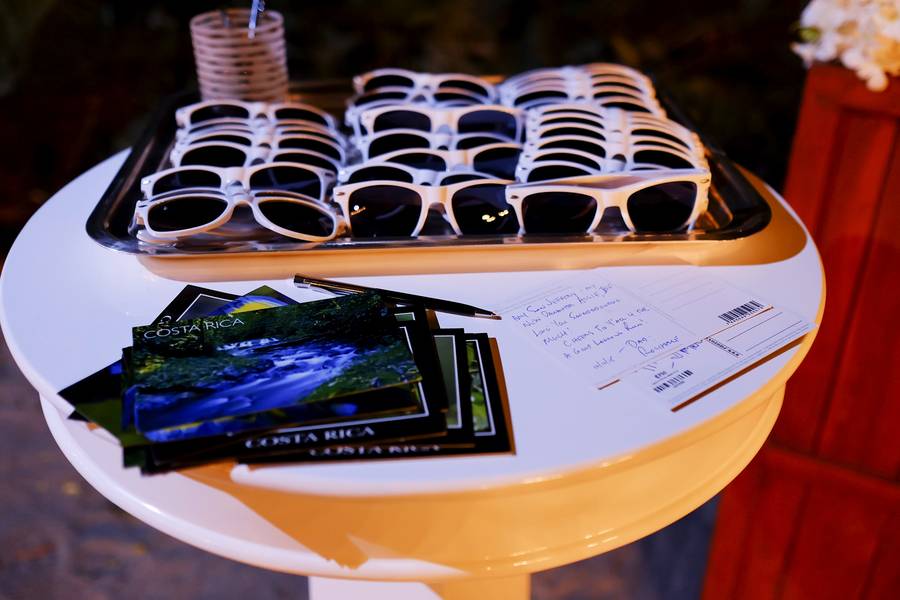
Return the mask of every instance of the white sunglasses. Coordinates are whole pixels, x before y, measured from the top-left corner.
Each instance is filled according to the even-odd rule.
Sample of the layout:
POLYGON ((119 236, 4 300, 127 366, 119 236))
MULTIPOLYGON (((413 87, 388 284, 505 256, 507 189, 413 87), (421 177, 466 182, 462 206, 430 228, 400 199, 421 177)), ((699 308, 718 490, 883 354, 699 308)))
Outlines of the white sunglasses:
POLYGON ((465 150, 441 150, 421 148, 405 149, 387 153, 378 157, 378 161, 402 164, 419 169, 446 171, 468 166, 478 172, 489 173, 496 177, 509 180, 513 179, 521 151, 521 145, 507 142, 487 145, 465 150))
POLYGON ((683 142, 674 142, 669 139, 656 136, 644 135, 625 136, 621 135, 611 135, 606 139, 598 139, 580 135, 555 135, 531 140, 523 144, 523 157, 528 157, 547 152, 560 151, 579 150, 600 158, 611 158, 619 154, 626 156, 630 153, 646 148, 660 148, 685 157, 690 160, 694 157, 703 157, 703 152, 683 142))
POLYGON ((338 175, 339 185, 378 180, 401 181, 411 183, 427 185, 450 185, 454 183, 479 179, 492 179, 496 176, 472 170, 465 166, 444 170, 419 169, 397 163, 378 161, 371 161, 341 170, 338 175))
POLYGON ((512 142, 504 136, 485 132, 461 134, 452 134, 440 133, 434 134, 412 129, 396 129, 373 134, 356 140, 356 146, 362 154, 365 161, 398 150, 423 148, 428 149, 467 150, 491 144, 512 142))
POLYGON ((307 136, 320 139, 341 148, 345 147, 347 141, 340 133, 327 130, 301 126, 278 128, 251 128, 233 124, 204 129, 191 133, 182 133, 182 135, 176 135, 176 145, 184 145, 207 141, 226 141, 249 146, 254 145, 274 145, 282 138, 293 136, 307 136))
POLYGON ((419 90, 440 90, 444 89, 465 90, 482 98, 486 102, 496 99, 497 95, 495 87, 482 78, 460 73, 441 73, 437 74, 421 73, 404 69, 390 68, 382 68, 358 75, 353 78, 354 91, 359 94, 383 88, 403 88, 419 90))
POLYGON ((611 119, 602 119, 578 112, 566 112, 544 115, 538 115, 528 119, 526 139, 532 140, 540 136, 539 132, 551 127, 585 127, 598 130, 607 138, 606 133, 622 135, 641 135, 655 137, 676 143, 690 149, 696 149, 699 145, 699 140, 696 135, 685 128, 671 121, 629 121, 623 125, 611 119))
POLYGON ((358 138, 367 134, 396 129, 412 129, 435 133, 440 132, 464 134, 481 132, 498 134, 511 141, 517 141, 522 131, 523 114, 520 110, 498 105, 484 105, 449 108, 436 108, 420 105, 391 105, 366 110, 361 113, 356 133, 358 138))
POLYGON ((634 81, 644 88, 652 90, 653 86, 648 77, 639 71, 623 65, 612 63, 593 63, 579 66, 566 66, 555 68, 543 68, 531 70, 509 77, 501 85, 502 89, 525 84, 531 81, 553 79, 570 79, 574 77, 607 78, 616 78, 626 81, 634 81))
POLYGON ((481 179, 442 186, 436 186, 388 180, 366 181, 335 187, 334 199, 341 209, 353 237, 413 237, 419 235, 425 225, 430 208, 437 205, 442 207, 446 218, 455 233, 461 235, 517 233, 517 224, 505 199, 505 187, 512 182, 505 179, 481 179))
POLYGON ((234 143, 218 142, 203 142, 184 146, 176 145, 170 153, 170 161, 174 167, 191 166, 209 166, 221 168, 238 167, 247 167, 262 163, 281 162, 295 163, 327 170, 335 174, 343 163, 332 156, 317 151, 300 148, 274 148, 267 146, 246 146, 234 143))
POLYGON ((223 191, 239 184, 244 190, 257 191, 265 190, 301 194, 321 202, 325 200, 329 188, 335 179, 334 173, 317 167, 284 162, 276 162, 257 165, 250 167, 219 168, 201 165, 170 168, 144 177, 141 181, 141 191, 144 197, 150 199, 163 194, 198 188, 223 191))
POLYGON ((462 107, 484 104, 489 101, 482 96, 463 89, 418 90, 413 88, 382 88, 354 96, 347 100, 347 108, 345 112, 345 124, 355 130, 359 127, 359 120, 363 111, 382 106, 401 105, 412 104, 445 108, 462 107))
POLYGON ((223 226, 232 219, 235 209, 240 206, 249 207, 256 222, 267 229, 291 238, 312 242, 322 242, 332 239, 342 232, 344 227, 341 219, 324 205, 300 194, 264 191, 256 192, 227 192, 203 190, 188 190, 138 202, 135 211, 135 224, 141 227, 154 238, 162 240, 177 240, 213 231, 223 226))
POLYGON ((546 183, 510 185, 506 191, 506 200, 514 210, 522 233, 555 234, 582 234, 591 232, 599 226, 606 208, 618 208, 626 227, 633 232, 667 232, 692 227, 707 208, 710 177, 708 172, 696 170, 640 174, 615 174, 576 178, 546 183))
POLYGON ((528 155, 523 154, 516 169, 516 180, 524 182, 531 182, 551 180, 577 176, 628 171, 661 170, 696 170, 708 173, 708 165, 703 157, 691 156, 667 146, 656 145, 624 149, 606 158, 600 158, 595 155, 578 150, 553 149, 528 155))
POLYGON ((294 102, 271 103, 265 102, 246 102, 238 100, 223 100, 202 101, 176 109, 175 116, 178 127, 187 128, 203 123, 227 119, 250 122, 305 122, 317 124, 333 130, 336 126, 334 117, 312 105, 294 102))

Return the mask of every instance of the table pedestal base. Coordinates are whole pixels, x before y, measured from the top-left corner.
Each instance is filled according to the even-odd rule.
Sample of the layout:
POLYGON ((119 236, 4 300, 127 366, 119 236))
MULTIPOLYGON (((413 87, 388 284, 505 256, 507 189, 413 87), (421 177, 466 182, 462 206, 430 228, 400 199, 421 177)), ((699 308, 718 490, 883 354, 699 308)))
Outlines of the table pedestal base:
POLYGON ((524 575, 514 577, 483 579, 470 579, 448 582, 429 584, 413 582, 385 582, 309 577, 310 600, 345 600, 350 598, 362 600, 479 600, 488 598, 494 600, 528 600, 530 596, 530 576, 524 575))

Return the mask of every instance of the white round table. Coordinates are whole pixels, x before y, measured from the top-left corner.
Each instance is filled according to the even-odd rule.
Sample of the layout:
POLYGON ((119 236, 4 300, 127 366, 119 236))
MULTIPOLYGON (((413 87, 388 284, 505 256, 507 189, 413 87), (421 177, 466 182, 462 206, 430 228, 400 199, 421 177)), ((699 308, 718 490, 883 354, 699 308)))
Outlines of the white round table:
MULTIPOLYGON (((121 348, 129 345, 131 327, 149 322, 181 289, 185 282, 157 275, 134 257, 98 246, 85 232, 85 220, 125 157, 122 152, 83 174, 50 199, 26 225, 10 251, 0 281, 0 323, 15 360, 40 395, 47 422, 59 446, 81 475, 112 502, 155 528, 210 552, 265 568, 313 576, 312 597, 469 598, 521 598, 527 595, 529 574, 603 553, 660 529, 702 504, 734 478, 756 453, 778 416, 785 383, 811 346, 813 335, 677 412, 630 397, 625 389, 597 391, 558 372, 553 362, 535 353, 507 323, 441 315, 441 325, 486 332, 497 339, 503 362, 516 447, 516 454, 261 467, 218 464, 149 478, 121 466, 121 452, 114 442, 80 422, 65 419, 70 409, 56 392, 119 358, 121 348)), ((688 260, 818 324, 824 304, 824 282, 818 251, 789 208, 769 190, 774 222, 751 242, 717 242, 688 260), (729 254, 748 256, 746 263, 708 259, 729 254), (773 245, 785 251, 772 260, 773 245)), ((356 278, 362 284, 452 299, 490 308, 502 300, 559 276, 558 270, 356 278)), ((259 281, 216 281, 208 286, 241 294, 259 285, 259 281)), ((288 279, 264 281, 297 299, 321 297, 295 289, 288 279)), ((663 276, 668 265, 653 266, 663 276)))

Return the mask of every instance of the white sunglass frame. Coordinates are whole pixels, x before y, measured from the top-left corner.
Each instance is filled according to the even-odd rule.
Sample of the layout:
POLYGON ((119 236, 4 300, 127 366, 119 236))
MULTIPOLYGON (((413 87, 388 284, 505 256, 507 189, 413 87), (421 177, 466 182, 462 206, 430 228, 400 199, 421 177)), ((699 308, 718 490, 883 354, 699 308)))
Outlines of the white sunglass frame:
POLYGON ((589 95, 574 94, 563 89, 540 89, 509 97, 502 98, 503 103, 509 106, 529 111, 548 106, 574 102, 587 102, 610 109, 619 109, 637 113, 665 117, 666 113, 659 103, 655 99, 651 102, 646 102, 634 96, 621 95, 596 99, 589 95), (526 95, 540 92, 562 93, 564 97, 553 96, 532 98, 524 102, 517 101, 526 95), (609 106, 615 103, 625 103, 632 104, 644 110, 631 110, 616 106, 609 106))
POLYGON ((334 201, 340 206, 345 223, 352 236, 352 224, 349 203, 353 192, 369 187, 382 186, 394 186, 404 188, 418 193, 421 200, 420 214, 416 225, 412 233, 407 237, 414 237, 418 236, 425 224, 429 212, 432 206, 439 205, 443 207, 444 212, 451 227, 457 235, 466 235, 461 230, 455 216, 452 205, 452 198, 458 192, 468 187, 483 185, 498 185, 507 186, 515 182, 510 180, 497 178, 466 181, 444 186, 435 186, 387 180, 376 180, 343 185, 335 187, 333 195, 334 201))
POLYGON ((216 119, 209 119, 195 123, 191 123, 191 115, 201 110, 215 106, 229 106, 241 108, 247 111, 248 117, 219 117, 229 119, 278 123, 293 121, 313 123, 331 129, 336 129, 336 121, 334 117, 321 109, 309 104, 298 102, 279 102, 247 101, 228 99, 208 100, 195 103, 178 108, 175 112, 176 122, 179 128, 190 128, 216 119), (279 118, 275 116, 276 111, 292 108, 309 112, 321 118, 325 123, 292 117, 279 118))
POLYGON ((528 140, 523 146, 523 158, 550 152, 582 152, 588 154, 594 154, 590 151, 575 147, 559 146, 546 147, 551 143, 559 144, 564 143, 590 143, 604 149, 604 156, 596 158, 611 158, 618 154, 622 154, 627 157, 631 153, 646 149, 660 150, 667 151, 671 149, 671 153, 681 155, 692 160, 704 157, 703 151, 691 145, 686 147, 671 140, 648 135, 630 136, 618 134, 609 136, 606 140, 599 140, 585 136, 573 135, 558 135, 528 140))
MULTIPOLYGON (((265 188, 253 190, 250 186, 250 179, 257 173, 266 169, 283 167, 304 169, 313 172, 319 180, 320 189, 319 198, 306 196, 323 204, 326 200, 329 188, 334 182, 336 178, 333 173, 317 167, 287 162, 273 162, 247 167, 229 167, 225 168, 200 165, 189 165, 162 170, 142 178, 140 185, 141 192, 144 199, 149 200, 159 196, 152 193, 154 185, 162 178, 181 171, 190 170, 203 171, 217 175, 219 179, 219 184, 216 188, 191 186, 183 188, 187 190, 191 189, 216 190, 224 192, 236 184, 240 184, 245 191, 264 191, 265 188)), ((296 192, 277 190, 269 190, 275 192, 302 195, 296 192)), ((175 193, 181 190, 172 190, 158 194, 163 195, 175 193)))
MULTIPOLYGON (((396 111, 412 112, 429 117, 431 127, 428 133, 458 133, 459 121, 473 112, 490 111, 504 114, 512 117, 516 125, 515 137, 510 141, 518 141, 524 129, 524 111, 499 104, 491 104, 444 108, 413 104, 382 106, 363 111, 357 121, 358 125, 355 132, 358 137, 375 134, 393 130, 389 129, 378 131, 373 130, 379 116, 396 111)), ((467 133, 497 133, 472 131, 467 133)))
POLYGON ((344 135, 338 131, 306 122, 274 123, 260 122, 256 123, 232 119, 224 119, 216 122, 205 122, 194 128, 186 129, 178 128, 175 133, 175 139, 179 141, 217 132, 228 131, 240 131, 254 135, 270 136, 293 132, 300 133, 306 133, 320 137, 326 137, 342 144, 346 143, 344 135))
POLYGON ((418 90, 410 88, 391 87, 393 88, 381 88, 353 96, 346 101, 346 108, 344 118, 345 125, 354 129, 358 128, 357 123, 363 111, 384 106, 405 105, 409 104, 442 108, 448 108, 478 106, 485 104, 484 98, 467 90, 454 88, 446 88, 439 90, 418 90), (358 99, 363 96, 384 93, 398 93, 403 95, 398 98, 385 98, 362 104, 357 104, 358 99), (466 97, 465 101, 456 98, 452 99, 438 100, 434 98, 434 93, 451 93, 466 97))
MULTIPOLYGON (((376 160, 363 163, 341 169, 338 175, 337 185, 350 185, 349 179, 357 172, 367 168, 391 168, 400 170, 408 174, 412 179, 411 183, 431 185, 444 185, 437 182, 442 178, 457 175, 475 175, 487 179, 496 179, 496 176, 476 171, 465 165, 459 165, 455 168, 450 168, 443 170, 419 169, 400 163, 376 160)), ((363 182, 351 182, 355 183, 365 183, 363 182)))
POLYGON ((187 145, 207 141, 213 137, 230 135, 248 140, 248 145, 271 144, 272 140, 296 136, 308 136, 334 145, 341 150, 346 146, 346 141, 341 134, 322 129, 299 127, 274 128, 262 130, 234 125, 226 125, 221 128, 217 127, 181 135, 176 135, 176 145, 187 145))
POLYGON ((608 132, 615 135, 630 135, 634 131, 640 129, 646 129, 668 134, 684 142, 693 147, 697 145, 696 134, 683 126, 672 121, 658 119, 642 120, 628 119, 624 120, 593 116, 583 112, 561 112, 539 115, 529 115, 526 124, 526 138, 531 138, 538 130, 554 127, 582 127, 594 129, 602 133, 608 132))
POLYGON ((177 240, 212 231, 229 222, 233 216, 235 208, 242 205, 249 207, 256 222, 265 228, 290 238, 311 242, 323 242, 336 238, 346 227, 342 219, 324 204, 302 195, 288 192, 248 191, 242 190, 236 194, 221 190, 212 190, 195 188, 165 194, 159 197, 139 202, 135 209, 135 223, 142 226, 152 237, 162 240, 177 240), (196 197, 214 198, 225 203, 222 213, 215 219, 206 224, 180 230, 168 231, 158 231, 153 228, 150 221, 150 210, 164 204, 196 197), (301 204, 331 218, 332 222, 332 232, 326 236, 320 236, 305 234, 281 227, 266 217, 260 208, 260 204, 274 201, 301 204))
POLYGON ((442 83, 455 80, 462 81, 480 86, 484 89, 484 94, 453 86, 447 86, 442 89, 465 90, 483 97, 488 101, 497 100, 497 91, 496 86, 477 76, 460 73, 425 73, 399 68, 381 68, 354 76, 353 85, 355 93, 359 94, 389 88, 403 88, 407 86, 392 85, 378 87, 368 90, 364 88, 370 81, 378 77, 387 76, 405 77, 413 83, 407 89, 416 90, 427 90, 436 91, 442 88, 442 83))
POLYGON ((371 146, 377 141, 393 135, 407 135, 419 137, 428 141, 430 146, 414 146, 407 148, 400 148, 396 150, 422 150, 426 149, 439 150, 444 149, 452 151, 472 150, 496 143, 517 143, 498 134, 486 132, 475 132, 462 134, 440 133, 433 133, 412 129, 393 129, 371 134, 356 140, 355 145, 362 155, 364 160, 381 160, 384 155, 395 151, 374 155, 370 154, 371 146), (494 138, 495 142, 464 149, 457 148, 458 142, 481 137, 494 138))
POLYGON ((464 166, 474 168, 474 161, 479 153, 497 149, 508 149, 518 151, 521 157, 522 145, 518 143, 508 142, 489 144, 468 149, 458 150, 446 150, 427 148, 414 148, 400 149, 377 156, 378 162, 390 162, 394 164, 405 164, 403 163, 396 163, 391 160, 408 153, 427 153, 438 156, 444 160, 445 164, 444 170, 452 170, 464 166))
POLYGON ((516 167, 516 180, 522 182, 526 182, 533 171, 541 167, 568 167, 577 168, 587 172, 583 176, 633 172, 676 170, 678 171, 693 170, 708 172, 708 164, 704 158, 677 152, 669 152, 669 148, 655 147, 642 147, 637 149, 633 149, 626 154, 619 153, 603 158, 580 150, 557 148, 548 149, 542 152, 526 155, 524 151, 516 167), (643 162, 636 162, 634 154, 644 150, 667 152, 693 165, 692 167, 674 167, 643 162), (566 154, 566 153, 599 163, 600 167, 594 168, 573 160, 565 160, 561 158, 546 160, 541 160, 542 156, 548 154, 566 154), (622 156, 625 160, 619 160, 617 156, 622 156))
POLYGON ((584 233, 590 233, 600 225, 605 209, 617 207, 628 229, 636 233, 641 231, 635 227, 628 210, 627 201, 634 192, 661 184, 677 182, 690 182, 696 185, 694 203, 689 217, 678 227, 671 229, 675 231, 684 227, 693 228, 697 220, 708 208, 708 192, 711 178, 708 172, 700 170, 671 170, 665 174, 658 174, 654 172, 623 174, 619 173, 571 178, 554 181, 517 184, 508 186, 506 192, 507 203, 514 208, 520 227, 520 233, 527 233, 524 222, 522 207, 526 199, 533 194, 548 192, 574 193, 592 197, 596 203, 596 211, 591 223, 584 233), (591 186, 606 183, 614 183, 621 180, 622 186, 604 188, 591 186))
POLYGON ((581 98, 588 101, 597 100, 596 94, 600 92, 610 92, 618 95, 631 97, 638 101, 653 105, 658 104, 655 92, 651 89, 635 88, 634 82, 613 80, 571 81, 561 79, 537 81, 512 88, 504 89, 501 98, 513 103, 518 97, 535 92, 544 91, 560 91, 565 92, 571 97, 581 98))
POLYGON ((506 79, 501 85, 512 84, 519 81, 526 81, 550 76, 559 78, 584 76, 593 77, 599 75, 619 76, 625 78, 645 82, 652 90, 652 83, 648 77, 639 71, 628 66, 615 63, 589 63, 581 65, 570 65, 559 67, 548 67, 529 70, 512 76, 506 79))
MULTIPOLYGON (((245 146, 231 142, 219 141, 212 141, 181 145, 175 145, 169 155, 171 164, 175 167, 203 166, 198 164, 181 164, 185 157, 189 152, 199 149, 222 147, 244 152, 245 160, 238 168, 247 168, 255 166, 254 162, 260 160, 265 163, 276 162, 293 162, 276 159, 279 154, 292 153, 305 154, 316 157, 333 165, 333 169, 335 176, 346 161, 338 161, 332 156, 317 151, 300 148, 287 148, 264 146, 245 146)), ((296 163, 313 168, 321 168, 314 165, 308 165, 304 163, 296 163)), ((219 168, 234 168, 232 167, 215 167, 219 168)))

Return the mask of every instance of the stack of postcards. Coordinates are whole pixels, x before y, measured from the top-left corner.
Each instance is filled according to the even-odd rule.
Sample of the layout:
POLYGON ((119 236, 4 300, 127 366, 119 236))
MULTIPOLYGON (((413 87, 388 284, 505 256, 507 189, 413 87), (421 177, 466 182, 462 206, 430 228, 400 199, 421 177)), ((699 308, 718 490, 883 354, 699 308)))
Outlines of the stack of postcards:
POLYGON ((218 461, 261 462, 315 462, 328 460, 400 458, 511 451, 513 447, 506 406, 501 394, 499 361, 494 342, 487 335, 437 327, 434 315, 421 306, 391 304, 373 292, 300 303, 265 285, 242 296, 188 285, 151 324, 132 329, 132 346, 123 350, 122 358, 59 393, 75 408, 71 418, 90 421, 115 437, 123 448, 124 464, 151 474, 218 461))

